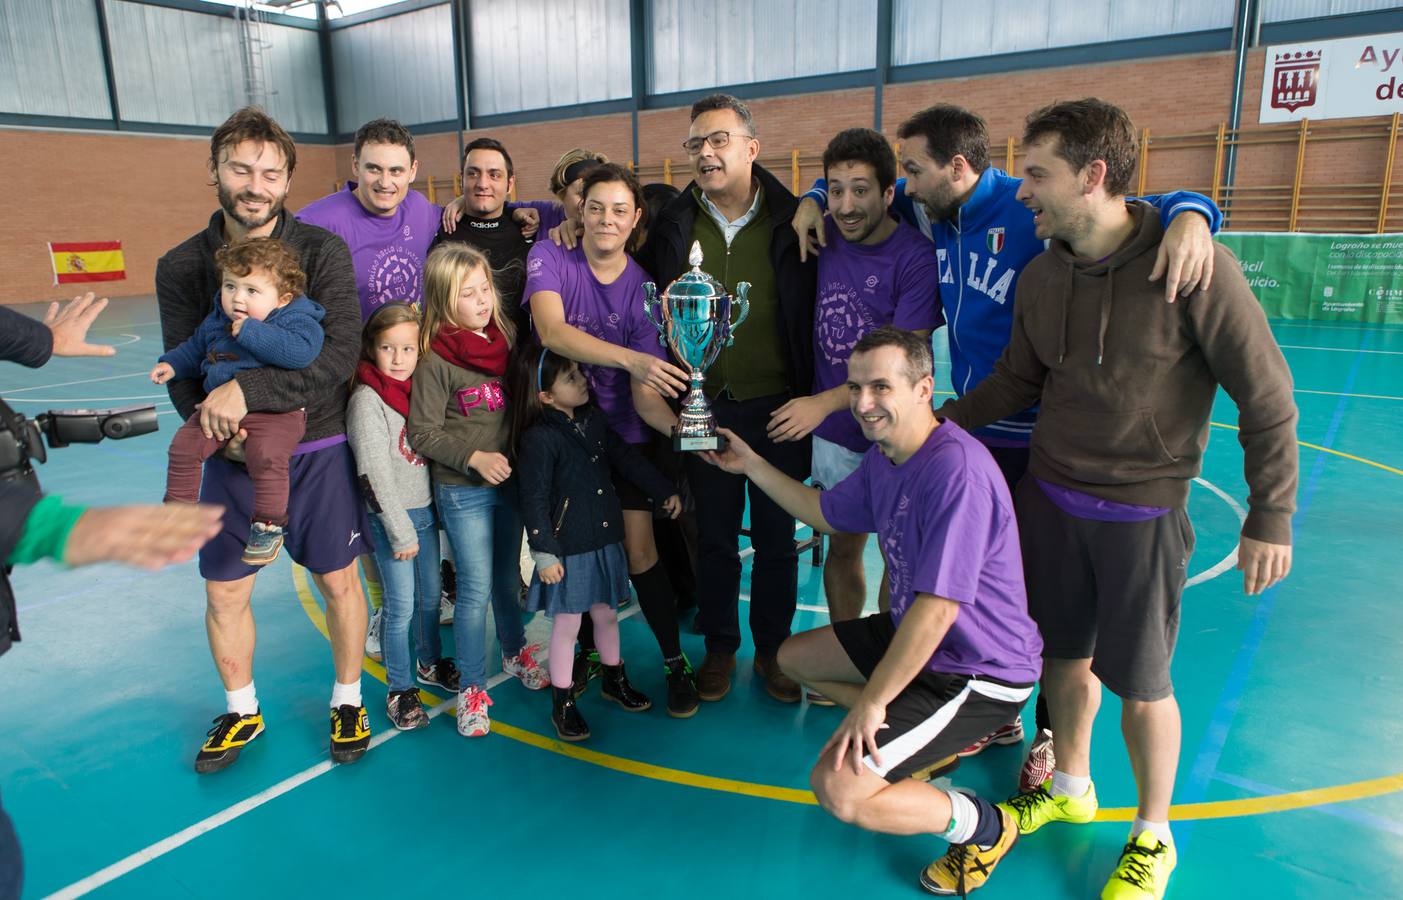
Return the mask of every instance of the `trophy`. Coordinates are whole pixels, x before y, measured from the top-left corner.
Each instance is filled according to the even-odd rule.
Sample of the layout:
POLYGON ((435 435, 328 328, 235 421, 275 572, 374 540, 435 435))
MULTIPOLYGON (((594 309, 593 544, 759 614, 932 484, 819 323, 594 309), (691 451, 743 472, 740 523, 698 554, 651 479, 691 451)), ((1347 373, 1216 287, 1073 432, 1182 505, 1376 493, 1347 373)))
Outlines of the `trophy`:
POLYGON ((705 370, 711 366, 723 347, 733 344, 733 332, 748 316, 748 282, 737 283, 735 301, 739 308, 739 316, 731 322, 732 299, 720 282, 701 270, 703 255, 699 242, 694 242, 689 255, 691 270, 681 275, 658 296, 655 284, 645 282, 645 314, 659 333, 659 339, 689 371, 691 387, 683 402, 678 422, 673 431, 673 446, 676 451, 721 450, 726 440, 717 433, 716 419, 702 390, 705 370))

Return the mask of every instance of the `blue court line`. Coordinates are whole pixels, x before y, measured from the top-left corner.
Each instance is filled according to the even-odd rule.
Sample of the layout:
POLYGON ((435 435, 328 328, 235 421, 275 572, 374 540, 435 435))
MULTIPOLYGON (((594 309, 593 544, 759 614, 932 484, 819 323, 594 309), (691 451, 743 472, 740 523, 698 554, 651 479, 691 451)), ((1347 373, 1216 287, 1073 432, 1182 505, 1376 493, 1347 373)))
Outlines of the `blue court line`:
MULTIPOLYGON (((1403 837, 1403 824, 1396 821, 1342 804, 1327 804, 1308 808, 1313 812, 1317 812, 1353 822, 1360 825, 1398 835, 1403 837)), ((1285 789, 1268 785, 1238 776, 1219 772, 1214 775, 1214 780, 1230 785, 1260 796, 1275 796, 1288 793, 1285 789)))
MULTIPOLYGON (((1273 586, 1261 595, 1221 692, 1216 709, 1200 743, 1193 767, 1181 790, 1175 791, 1178 803, 1196 803, 1205 801, 1209 785, 1217 773, 1217 767, 1243 696, 1255 660, 1274 610, 1279 586, 1273 586)), ((1317 453, 1306 482, 1297 511, 1293 518, 1293 533, 1297 531, 1311 504, 1329 455, 1317 453)), ((1351 398, 1341 396, 1320 446, 1332 448, 1351 398)), ((1351 392, 1372 336, 1371 332, 1365 330, 1341 393, 1351 392)), ((1186 849, 1194 823, 1187 822, 1176 826, 1176 842, 1182 850, 1186 849)))

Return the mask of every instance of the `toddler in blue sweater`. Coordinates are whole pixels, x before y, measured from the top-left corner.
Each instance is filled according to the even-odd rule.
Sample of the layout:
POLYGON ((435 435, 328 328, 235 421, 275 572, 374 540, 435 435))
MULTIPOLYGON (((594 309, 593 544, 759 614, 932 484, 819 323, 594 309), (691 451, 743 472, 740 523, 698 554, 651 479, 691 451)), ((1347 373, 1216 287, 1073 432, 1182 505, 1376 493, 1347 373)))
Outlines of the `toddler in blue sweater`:
MULTIPOLYGON (((240 370, 269 366, 290 369, 304 369, 320 355, 324 340, 322 307, 302 294, 307 280, 296 255, 276 238, 252 238, 222 248, 214 257, 221 270, 221 290, 213 309, 191 338, 161 356, 150 377, 154 383, 202 377, 205 394, 236 377, 240 370)), ((290 459, 305 430, 305 410, 248 413, 238 425, 247 436, 243 452, 254 490, 254 515, 242 561, 258 567, 274 560, 282 547, 287 520, 290 459)), ((204 431, 198 411, 181 426, 171 444, 165 502, 198 502, 203 462, 228 443, 204 431)))

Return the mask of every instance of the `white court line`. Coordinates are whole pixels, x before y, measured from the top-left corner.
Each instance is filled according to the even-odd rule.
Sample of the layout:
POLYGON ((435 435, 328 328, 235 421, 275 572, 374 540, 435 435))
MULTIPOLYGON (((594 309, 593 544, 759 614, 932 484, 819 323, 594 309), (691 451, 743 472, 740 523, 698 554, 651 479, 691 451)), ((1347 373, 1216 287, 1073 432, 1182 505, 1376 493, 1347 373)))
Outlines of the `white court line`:
MULTIPOLYGON (((49 895, 47 900, 68 900, 82 896, 259 807, 331 771, 336 765, 329 760, 324 760, 276 784, 110 865, 49 895)), ((369 748, 373 749, 405 732, 391 729, 372 737, 369 748)), ((428 711, 430 719, 455 707, 456 699, 448 699, 428 711)), ((514 676, 501 672, 489 679, 486 686, 489 691, 514 676)), ((638 612, 637 603, 617 616, 620 622, 638 612)))
POLYGON ((1403 396, 1397 396, 1379 395, 1355 393, 1346 393, 1299 389, 1295 389, 1295 393, 1340 397, 1387 400, 1403 401, 1403 396))
MULTIPOLYGON (((1227 556, 1212 567, 1190 578, 1185 584, 1185 589, 1212 579, 1234 567, 1237 563, 1238 547, 1236 542, 1227 556)), ((1236 499, 1212 483, 1200 477, 1194 477, 1193 482, 1208 489, 1229 505, 1239 519, 1240 524, 1244 524, 1247 515, 1246 511, 1236 499)))
POLYGON ((108 397, 75 397, 53 398, 32 398, 28 397, 16 398, 5 397, 6 401, 25 403, 55 403, 72 404, 95 403, 118 401, 159 399, 169 401, 169 396, 166 392, 157 394, 108 397))
POLYGON ((1282 349, 1327 351, 1328 352, 1359 353, 1379 355, 1403 355, 1403 351, 1371 350, 1353 348, 1331 347, 1308 346, 1298 345, 1277 345, 1282 349))
POLYGON ((132 377, 149 375, 150 369, 124 374, 57 383, 14 389, 2 389, 5 396, 32 391, 67 386, 100 382, 132 377))

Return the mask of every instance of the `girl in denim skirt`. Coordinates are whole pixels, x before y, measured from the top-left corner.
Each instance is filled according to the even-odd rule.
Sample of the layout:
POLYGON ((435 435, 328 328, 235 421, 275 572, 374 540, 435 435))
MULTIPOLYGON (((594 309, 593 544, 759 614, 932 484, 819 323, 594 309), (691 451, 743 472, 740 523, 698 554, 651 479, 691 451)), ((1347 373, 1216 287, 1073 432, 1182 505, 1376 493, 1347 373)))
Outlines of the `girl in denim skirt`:
POLYGON ((630 712, 650 709, 651 701, 628 683, 621 657, 616 608, 629 589, 628 565, 624 550, 623 510, 614 486, 614 477, 625 478, 643 490, 673 518, 681 511, 681 502, 672 485, 637 450, 609 428, 603 413, 590 402, 590 391, 577 363, 546 350, 536 349, 519 357, 513 382, 518 402, 513 432, 518 450, 518 475, 522 513, 535 568, 528 596, 528 610, 544 609, 554 620, 548 657, 553 698, 552 722, 561 740, 582 741, 591 735, 572 694, 573 651, 584 614, 590 615, 603 669, 602 695, 630 712))

